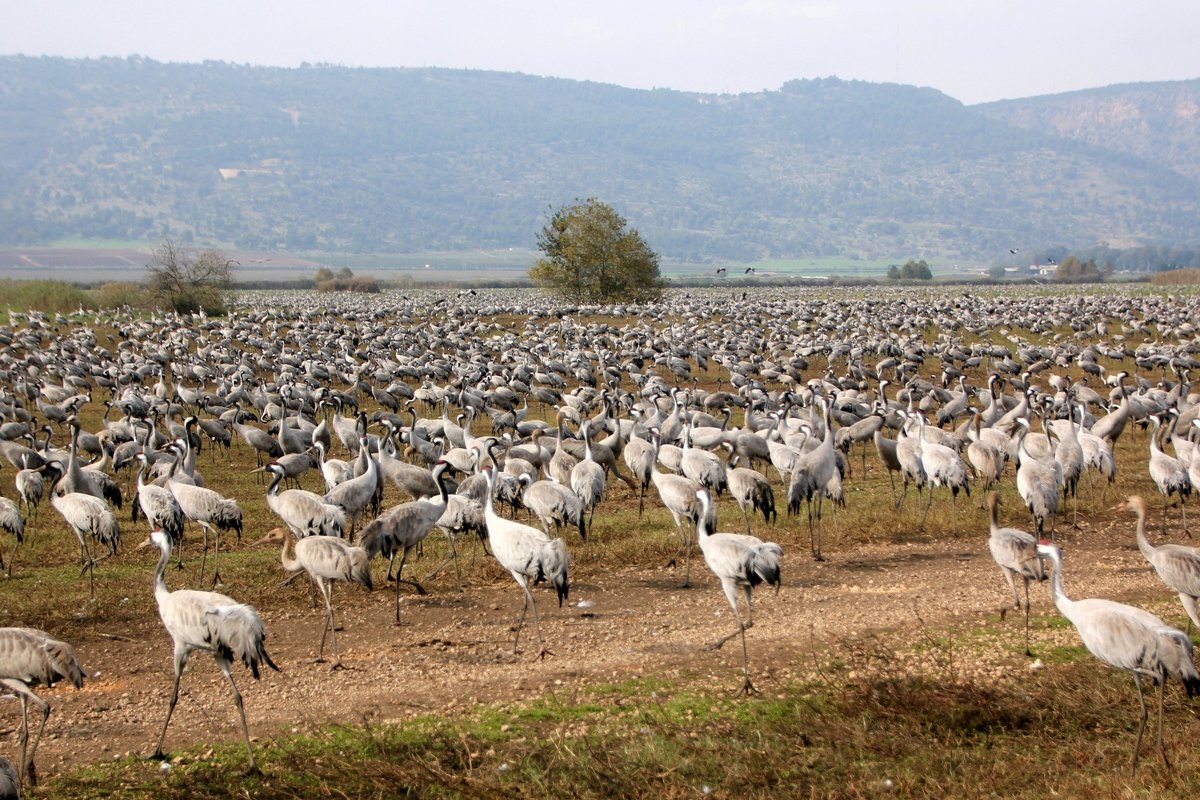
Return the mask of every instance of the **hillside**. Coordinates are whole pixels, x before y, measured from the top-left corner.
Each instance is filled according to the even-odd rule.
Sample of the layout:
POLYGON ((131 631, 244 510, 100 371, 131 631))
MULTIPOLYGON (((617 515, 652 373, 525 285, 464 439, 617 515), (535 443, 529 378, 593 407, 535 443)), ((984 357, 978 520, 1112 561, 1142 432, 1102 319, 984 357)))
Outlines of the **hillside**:
POLYGON ((975 107, 990 118, 1029 130, 1054 133, 1072 140, 1128 154, 1200 181, 1200 79, 1187 81, 1126 84, 1046 96, 984 104, 975 107))
POLYGON ((1014 246, 1200 242, 1200 180, 1187 157, 1165 159, 1166 147, 1136 156, 998 117, 995 108, 972 109, 932 89, 828 79, 790 82, 777 91, 737 95, 651 91, 517 74, 437 69, 262 68, 219 63, 165 64, 137 58, 86 60, 2 56, 0 63, 0 244, 29 245, 79 238, 155 242, 166 236, 249 249, 375 253, 531 246, 550 208, 591 195, 613 204, 666 257, 693 261, 842 256, 993 260, 1014 246))

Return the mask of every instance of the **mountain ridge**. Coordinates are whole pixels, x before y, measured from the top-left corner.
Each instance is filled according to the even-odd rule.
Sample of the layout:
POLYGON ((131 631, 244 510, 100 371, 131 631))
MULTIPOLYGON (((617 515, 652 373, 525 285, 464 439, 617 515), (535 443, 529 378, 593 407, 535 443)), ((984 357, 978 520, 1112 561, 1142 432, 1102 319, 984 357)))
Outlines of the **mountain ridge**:
MULTIPOLYGON (((67 238, 103 238, 155 242, 165 237, 251 249, 377 253, 530 246, 550 211, 564 203, 592 195, 611 204, 665 257, 696 262, 832 256, 949 258, 988 261, 1012 248, 1054 244, 1163 245, 1200 242, 1200 146, 1191 147, 1190 131, 1144 109, 1140 125, 1158 126, 1152 142, 1134 143, 1137 127, 1110 125, 1108 138, 1065 124, 1071 113, 1042 98, 967 106, 933 89, 828 78, 788 81, 779 90, 731 95, 640 89, 515 73, 435 68, 259 67, 221 63, 169 64, 140 58, 70 59, 0 56, 0 244, 40 245, 67 238)), ((1173 83, 1179 97, 1200 97, 1200 81, 1173 83)), ((1156 87, 1147 109, 1165 103, 1156 87)))

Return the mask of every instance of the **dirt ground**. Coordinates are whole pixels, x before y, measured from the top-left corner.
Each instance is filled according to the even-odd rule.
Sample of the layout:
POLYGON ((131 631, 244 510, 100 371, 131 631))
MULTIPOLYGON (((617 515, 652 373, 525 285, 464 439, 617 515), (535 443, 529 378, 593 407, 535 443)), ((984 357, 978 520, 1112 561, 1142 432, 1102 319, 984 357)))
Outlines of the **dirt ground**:
MULTIPOLYGON (((256 683, 239 664, 234 675, 243 692, 252 735, 262 737, 305 730, 332 721, 401 721, 413 715, 454 711, 482 702, 526 700, 552 692, 568 698, 581 687, 652 675, 690 687, 735 692, 740 688, 741 651, 736 638, 719 651, 705 647, 736 626, 719 586, 698 555, 692 561, 692 588, 680 589, 681 570, 660 565, 614 567, 575 546, 570 603, 557 609, 552 590, 535 589, 546 644, 554 654, 538 662, 532 627, 527 624, 518 655, 513 653, 511 628, 521 607, 518 586, 482 551, 464 574, 464 592, 456 591, 452 569, 432 582, 425 597, 404 589, 401 627, 393 624, 393 593, 389 585, 370 594, 343 586, 335 593, 343 671, 313 661, 324 613, 309 606, 304 580, 278 592, 274 603, 259 606, 268 630, 268 648, 283 672, 268 672, 256 683)), ((1023 652, 1021 612, 999 615, 1012 596, 987 551, 986 512, 975 509, 970 532, 943 541, 844 547, 829 537, 826 563, 814 562, 795 521, 783 521, 769 536, 785 545, 783 591, 756 591, 754 626, 747 638, 754 681, 764 693, 777 693, 806 676, 830 654, 860 645, 894 649, 912 669, 953 669, 958 676, 991 681, 1038 668, 1023 652), (948 634, 961 640, 949 661, 936 648, 922 657, 912 643, 948 634)), ((150 618, 133 630, 96 631, 72 642, 91 677, 80 692, 64 684, 42 693, 54 707, 38 756, 40 774, 49 775, 108 758, 152 752, 165 710, 171 683, 171 645, 157 618, 150 618)), ((1062 526, 1068 595, 1146 600, 1173 625, 1186 623, 1177 601, 1159 582, 1134 545, 1132 518, 1102 514, 1073 532, 1062 526)), ((166 743, 167 752, 240 738, 227 684, 210 657, 198 653, 189 666, 166 743)), ((1072 630, 1035 628, 1033 647, 1078 642, 1072 630)), ((16 702, 5 704, 0 736, 12 742, 19 717, 16 702)), ((1034 587, 1034 612, 1052 615, 1048 583, 1034 587)))

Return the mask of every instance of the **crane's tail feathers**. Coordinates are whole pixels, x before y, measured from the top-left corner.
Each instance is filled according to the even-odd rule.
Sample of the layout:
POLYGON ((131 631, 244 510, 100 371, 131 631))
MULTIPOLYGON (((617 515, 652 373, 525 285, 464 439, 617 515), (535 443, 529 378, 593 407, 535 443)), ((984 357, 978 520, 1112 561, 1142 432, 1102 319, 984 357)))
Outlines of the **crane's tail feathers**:
POLYGON ((781 566, 780 559, 783 554, 783 548, 775 542, 767 542, 749 549, 746 553, 746 572, 752 585, 763 582, 775 587, 777 592, 781 584, 781 566))
POLYGON ((207 615, 209 622, 209 638, 217 652, 228 660, 241 660, 250 670, 255 680, 260 677, 259 666, 264 663, 273 669, 279 671, 265 649, 264 642, 266 634, 261 618, 253 607, 242 604, 231 604, 208 608, 207 615))
POLYGON ((547 579, 555 585, 560 608, 564 600, 568 598, 569 592, 568 563, 569 559, 565 544, 562 539, 553 539, 542 546, 538 560, 538 571, 534 581, 535 585, 547 579))

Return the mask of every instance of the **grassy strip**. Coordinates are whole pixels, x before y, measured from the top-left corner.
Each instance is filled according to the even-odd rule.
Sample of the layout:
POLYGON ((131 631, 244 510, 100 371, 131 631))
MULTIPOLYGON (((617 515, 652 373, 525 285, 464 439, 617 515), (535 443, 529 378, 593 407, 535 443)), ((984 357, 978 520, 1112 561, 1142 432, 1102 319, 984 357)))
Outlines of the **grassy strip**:
POLYGON ((1178 762, 1173 773, 1165 769, 1148 741, 1138 773, 1128 773, 1136 725, 1136 701, 1126 676, 1099 668, 1081 653, 1081 660, 994 685, 916 676, 890 677, 861 663, 842 664, 810 683, 747 699, 645 680, 598 686, 570 697, 550 695, 521 704, 484 706, 462 716, 431 715, 404 722, 332 726, 280 738, 258 746, 265 774, 239 777, 246 756, 239 744, 179 755, 169 768, 139 759, 88 767, 52 782, 33 796, 121 798, 480 797, 872 797, 889 795, 911 797, 1044 797, 1049 789, 1061 797, 1181 795, 1200 778, 1200 767, 1185 752, 1200 730, 1196 714, 1182 708, 1175 686, 1168 697, 1168 743, 1178 762), (854 666, 863 678, 847 679, 854 666))

